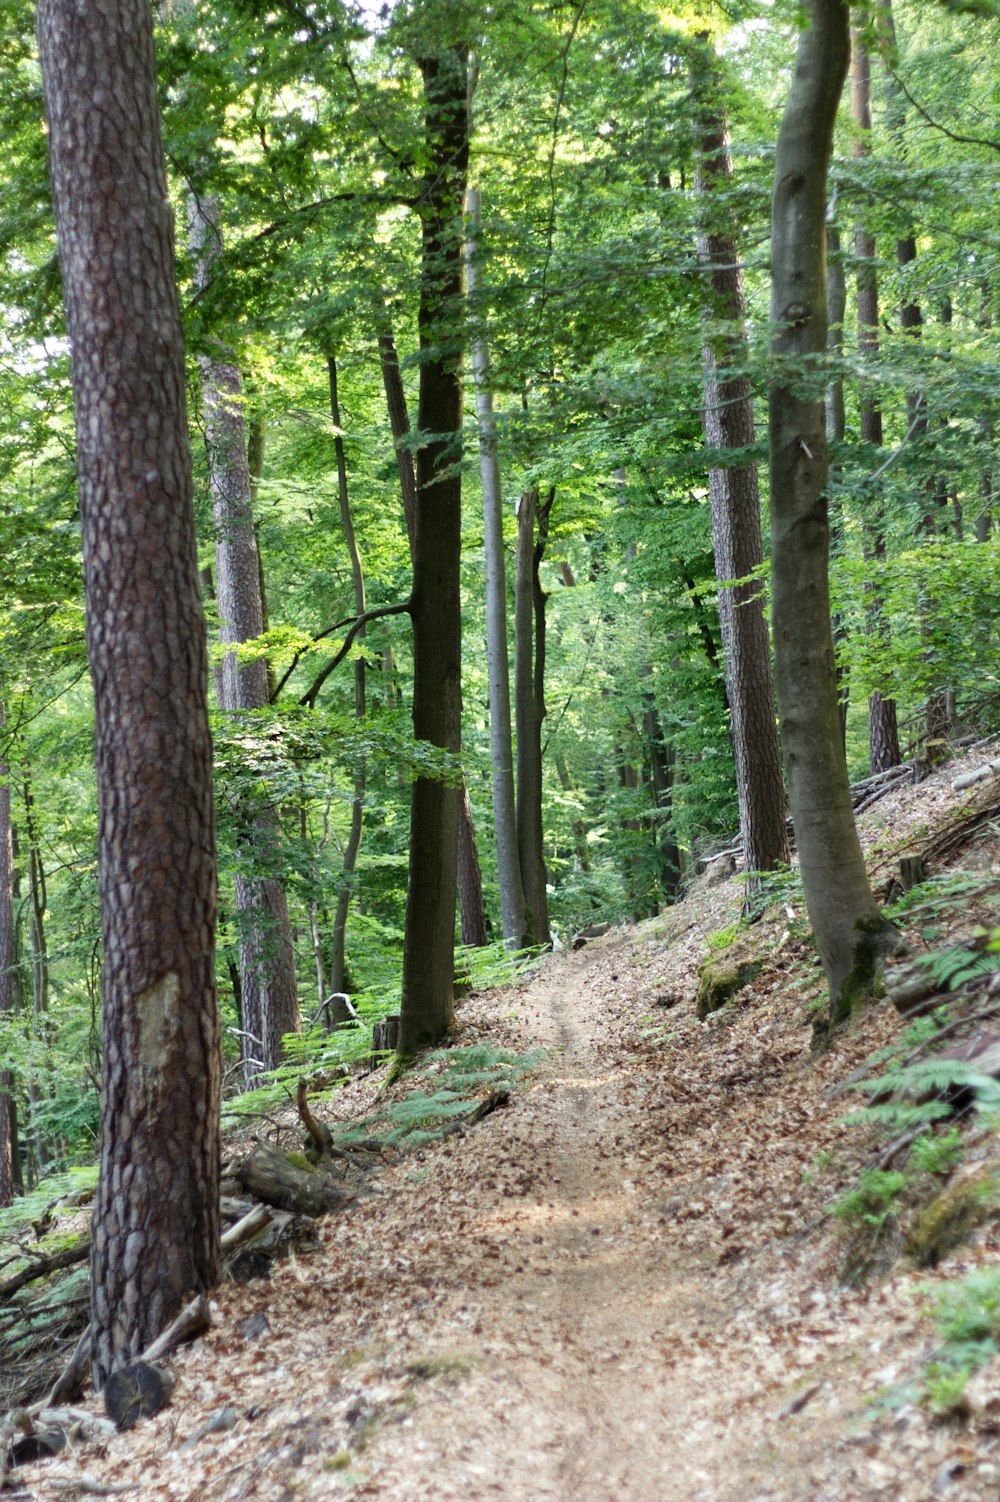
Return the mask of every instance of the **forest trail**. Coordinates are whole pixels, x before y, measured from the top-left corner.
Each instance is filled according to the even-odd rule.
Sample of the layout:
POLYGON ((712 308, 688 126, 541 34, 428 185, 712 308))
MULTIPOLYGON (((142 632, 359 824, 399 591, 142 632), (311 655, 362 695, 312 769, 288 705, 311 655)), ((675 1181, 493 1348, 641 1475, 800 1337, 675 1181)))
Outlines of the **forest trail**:
MULTIPOLYGON (((18 1472, 25 1499, 50 1497, 49 1481, 81 1473, 145 1498, 187 1502, 488 1502, 978 1502, 996 1498, 1000 1467, 1000 1425, 972 1431, 933 1423, 914 1397, 936 1339, 922 1290, 1000 1254, 997 1220, 932 1274, 898 1262, 884 1281, 849 1290, 838 1280, 845 1244, 830 1201, 852 1184, 872 1147, 843 1121, 850 1104, 836 1087, 900 1028, 889 1003, 874 1008, 822 1058, 810 1057, 810 1025, 822 987, 813 957, 787 907, 752 930, 765 968, 733 1003, 702 1022, 694 1009, 697 969, 714 935, 735 930, 743 888, 735 881, 700 885, 662 917, 550 957, 516 984, 465 1000, 456 1043, 517 1052, 545 1051, 504 1108, 379 1170, 355 1204, 317 1224, 317 1246, 274 1266, 271 1278, 219 1289, 212 1331, 176 1356, 177 1387, 169 1409, 109 1443, 102 1456, 62 1457, 18 1472), (234 1427, 205 1433, 210 1416, 227 1406, 234 1427)), ((887 798, 866 820, 870 857, 898 848, 909 820, 932 818, 931 797, 953 801, 946 778, 887 798)), ((997 922, 1000 835, 991 831, 966 859, 987 894, 980 909, 965 901, 955 923, 997 922)), ((385 1085, 383 1071, 340 1090, 322 1108, 329 1121, 365 1119, 385 1085)))

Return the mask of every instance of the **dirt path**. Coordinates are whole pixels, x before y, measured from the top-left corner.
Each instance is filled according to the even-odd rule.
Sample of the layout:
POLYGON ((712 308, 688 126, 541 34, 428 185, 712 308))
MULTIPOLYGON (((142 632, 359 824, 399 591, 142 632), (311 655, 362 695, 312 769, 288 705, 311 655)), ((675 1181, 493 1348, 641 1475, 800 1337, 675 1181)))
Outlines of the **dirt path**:
MULTIPOLYGON (((657 927, 616 933, 577 954, 555 955, 521 987, 472 998, 463 1006, 461 1042, 548 1053, 504 1110, 381 1171, 370 1196, 319 1226, 317 1250, 276 1266, 271 1280, 220 1289, 213 1331, 177 1358, 178 1384, 170 1409, 81 1463, 101 1485, 130 1484, 140 1502, 321 1502, 488 1502, 867 1502, 996 1501, 1000 1438, 933 1428, 905 1393, 931 1349, 908 1272, 872 1292, 844 1292, 835 1281, 838 1247, 826 1206, 837 1187, 837 1155, 846 1155, 841 1184, 857 1173, 842 1103, 827 1090, 886 1037, 892 1019, 879 1013, 820 1065, 809 1059, 808 999, 819 987, 806 954, 772 936, 778 960, 745 1003, 702 1023, 693 1014, 694 975, 707 932, 730 920, 737 891, 677 909, 657 927), (236 1427, 186 1443, 225 1404, 236 1427), (879 1391, 894 1393, 892 1406, 871 1407, 879 1391)), ((25 1499, 48 1498, 50 1481, 80 1473, 81 1462, 68 1456, 22 1472, 25 1499)), ((354 1085, 340 1098, 345 1112, 370 1110, 373 1086, 354 1085)))

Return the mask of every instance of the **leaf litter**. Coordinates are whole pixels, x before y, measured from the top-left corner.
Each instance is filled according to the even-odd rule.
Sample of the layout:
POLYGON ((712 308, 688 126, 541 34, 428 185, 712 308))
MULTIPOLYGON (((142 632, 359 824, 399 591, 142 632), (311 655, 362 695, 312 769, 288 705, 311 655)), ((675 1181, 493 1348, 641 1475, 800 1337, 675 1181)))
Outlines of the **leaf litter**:
MULTIPOLYGON (((1000 1237, 995 1218, 930 1275, 897 1261, 883 1279, 857 1289, 842 1286, 843 1232, 829 1205, 853 1181, 871 1146, 846 1124, 835 1086, 901 1031, 890 1004, 876 1005, 820 1059, 810 1056, 811 1004, 822 998, 821 975, 785 907, 755 926, 765 968, 724 1010, 696 1020, 697 971, 712 936, 739 919, 741 883, 700 881, 664 916, 553 957, 515 986, 468 998, 461 1006, 458 1043, 518 1055, 544 1050, 507 1105, 478 1124, 399 1156, 373 1178, 374 1193, 319 1224, 319 1249, 276 1265, 270 1280, 223 1287, 215 1296, 213 1330, 173 1359, 178 1382, 171 1408, 96 1452, 72 1452, 18 1470, 21 1497, 50 1497, 86 1470, 88 1483, 173 1502, 362 1498, 390 1502, 544 1502, 918 1502, 996 1498, 1000 1481, 1000 1422, 961 1427, 938 1423, 914 1397, 937 1337, 926 1315, 926 1287, 996 1261, 1000 1237), (231 1428, 216 1422, 225 1408, 237 1415, 231 1428)), ((899 786, 860 819, 868 856, 884 867, 911 847, 917 825, 936 827, 959 806, 950 768, 916 787, 899 786)), ((330 1123, 367 1120, 378 1107, 385 1071, 342 1090, 325 1110, 330 1123)), ((995 829, 974 849, 986 890, 1000 873, 995 829)), ((953 924, 969 926, 968 903, 953 924)))

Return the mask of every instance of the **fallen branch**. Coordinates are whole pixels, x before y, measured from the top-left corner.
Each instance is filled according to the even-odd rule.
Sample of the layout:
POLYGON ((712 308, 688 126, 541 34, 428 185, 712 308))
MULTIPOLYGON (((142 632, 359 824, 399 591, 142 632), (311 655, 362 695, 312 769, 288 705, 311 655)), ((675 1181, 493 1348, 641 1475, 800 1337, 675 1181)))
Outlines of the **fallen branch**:
POLYGON ((46 1276, 55 1271, 59 1271, 87 1260, 90 1254, 90 1242, 88 1236, 76 1246, 42 1259, 36 1260, 20 1272, 0 1284, 0 1300, 7 1299, 30 1283, 46 1276))
POLYGON ((205 1295, 197 1295, 178 1315, 171 1323, 141 1354, 137 1361, 151 1364, 165 1356, 178 1346, 193 1339, 211 1327, 212 1321, 209 1301, 205 1295))

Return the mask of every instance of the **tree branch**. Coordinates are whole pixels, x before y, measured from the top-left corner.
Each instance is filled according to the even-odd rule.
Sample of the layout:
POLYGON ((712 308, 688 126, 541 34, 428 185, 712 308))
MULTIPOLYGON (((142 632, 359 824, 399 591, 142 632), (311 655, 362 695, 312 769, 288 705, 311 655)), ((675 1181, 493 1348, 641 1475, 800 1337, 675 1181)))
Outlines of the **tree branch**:
POLYGON ((411 599, 388 606, 377 607, 356 617, 352 618, 353 622, 343 643, 333 658, 319 673, 306 693, 301 696, 299 701, 301 705, 312 708, 320 690, 329 676, 345 658, 359 632, 371 621, 411 612, 411 599))
POLYGON ((956 143, 983 146, 1000 153, 1000 141, 981 137, 967 135, 955 132, 939 122, 916 100, 897 73, 890 68, 887 70, 908 101, 928 124, 956 143))

